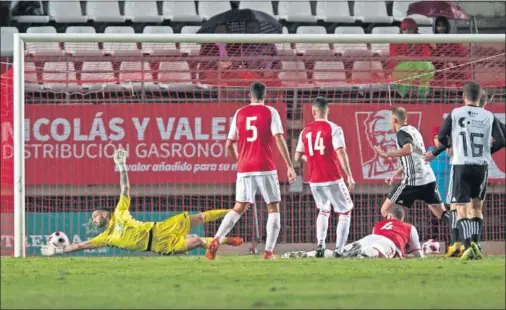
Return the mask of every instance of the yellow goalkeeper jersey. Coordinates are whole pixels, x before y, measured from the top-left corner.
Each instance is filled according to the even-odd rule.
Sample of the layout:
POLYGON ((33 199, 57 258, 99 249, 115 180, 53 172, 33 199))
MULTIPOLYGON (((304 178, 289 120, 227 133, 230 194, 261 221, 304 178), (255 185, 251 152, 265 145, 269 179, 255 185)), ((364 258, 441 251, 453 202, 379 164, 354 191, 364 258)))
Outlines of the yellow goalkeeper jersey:
POLYGON ((149 240, 149 233, 155 224, 152 222, 141 222, 133 219, 129 211, 130 202, 130 198, 123 195, 121 195, 118 204, 111 216, 111 219, 105 231, 89 241, 97 247, 116 247, 129 250, 138 251, 142 251, 146 250, 149 240))

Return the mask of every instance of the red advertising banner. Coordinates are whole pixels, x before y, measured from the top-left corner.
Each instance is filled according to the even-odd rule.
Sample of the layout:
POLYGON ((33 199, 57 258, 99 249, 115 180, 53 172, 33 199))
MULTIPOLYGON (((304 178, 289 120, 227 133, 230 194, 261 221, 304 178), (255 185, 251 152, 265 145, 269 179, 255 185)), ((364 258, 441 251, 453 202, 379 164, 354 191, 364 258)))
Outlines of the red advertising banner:
MULTIPOLYGON (((374 144, 386 151, 396 149, 396 136, 390 125, 389 118, 391 106, 387 105, 371 105, 367 104, 341 105, 331 105, 329 120, 336 123, 343 128, 347 149, 354 178, 357 183, 383 183, 386 178, 391 176, 400 165, 399 161, 379 157, 373 149, 374 144)), ((408 123, 418 128, 423 136, 426 148, 434 145, 432 134, 434 128, 440 126, 447 114, 458 105, 436 104, 411 104, 406 106, 408 113, 408 123)), ((506 175, 505 151, 504 149, 493 155, 494 162, 489 166, 489 182, 504 183, 506 175)), ((487 105, 487 109, 495 113, 496 117, 504 123, 506 115, 505 106, 501 104, 487 105)), ((304 109, 304 123, 306 124, 312 121, 311 110, 311 105, 307 104, 304 109)))
MULTIPOLYGON (((236 165, 226 153, 225 144, 230 122, 236 110, 243 106, 239 104, 111 104, 107 105, 26 105, 25 131, 26 149, 26 184, 61 184, 76 185, 115 184, 119 181, 112 158, 115 148, 120 145, 128 151, 127 162, 131 184, 151 184, 174 183, 184 184, 197 183, 211 184, 236 182, 236 165)), ((277 160, 280 180, 286 180, 286 172, 279 152, 275 152, 278 156, 277 160)), ((277 108, 285 126, 286 122, 286 107, 278 104, 277 108)), ((6 148, 3 153, 7 160, 13 156, 12 149, 6 148)))

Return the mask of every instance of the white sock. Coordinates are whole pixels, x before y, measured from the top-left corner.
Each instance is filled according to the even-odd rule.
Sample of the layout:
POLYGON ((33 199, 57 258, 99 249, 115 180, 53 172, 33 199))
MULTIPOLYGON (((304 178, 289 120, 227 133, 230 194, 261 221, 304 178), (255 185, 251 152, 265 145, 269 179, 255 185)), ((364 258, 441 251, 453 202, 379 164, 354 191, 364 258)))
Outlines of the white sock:
POLYGON ((274 213, 269 213, 268 216, 266 227, 267 232, 265 250, 266 251, 272 252, 274 249, 280 230, 280 214, 281 213, 278 212, 274 213))
POLYGON ((339 221, 337 226, 336 235, 337 233, 336 242, 336 251, 341 254, 342 254, 343 250, 348 238, 351 220, 351 216, 349 214, 347 215, 340 215, 339 217, 339 221))
POLYGON ((227 213, 223 219, 221 224, 215 236, 215 238, 220 238, 220 240, 224 237, 229 233, 240 218, 242 216, 233 210, 232 210, 227 213))
POLYGON ((320 211, 317 218, 316 224, 317 238, 318 244, 322 244, 325 248, 326 244, 326 241, 328 229, 329 219, 329 213, 320 211))

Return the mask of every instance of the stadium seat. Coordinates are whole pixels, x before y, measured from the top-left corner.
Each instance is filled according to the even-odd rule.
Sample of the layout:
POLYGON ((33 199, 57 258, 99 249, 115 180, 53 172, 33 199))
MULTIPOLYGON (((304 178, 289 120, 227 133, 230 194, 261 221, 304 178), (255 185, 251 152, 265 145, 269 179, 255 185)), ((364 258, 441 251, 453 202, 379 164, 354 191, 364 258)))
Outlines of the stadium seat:
POLYGON ((267 13, 276 18, 278 17, 274 14, 272 3, 271 1, 240 1, 239 8, 240 9, 252 9, 260 11, 267 13))
POLYGON ((118 1, 87 1, 87 13, 88 19, 92 20, 96 22, 125 22, 125 17, 120 14, 119 4, 118 1))
POLYGON ((303 62, 301 61, 282 61, 282 69, 279 75, 279 78, 283 85, 287 87, 295 87, 306 88, 311 86, 308 81, 307 71, 303 62))
MULTIPOLYGON (((103 46, 105 54, 115 55, 120 54, 141 54, 141 52, 138 48, 136 43, 130 42, 131 43, 123 42, 104 42, 103 46)), ((124 26, 109 26, 105 29, 104 33, 109 34, 115 33, 120 34, 134 34, 135 32, 132 27, 124 26)))
POLYGON ((34 63, 32 62, 27 62, 24 64, 25 68, 25 72, 24 76, 25 82, 30 83, 39 83, 37 76, 37 69, 34 63))
MULTIPOLYGON (((411 3, 418 2, 416 1, 395 1, 393 2, 392 13, 393 17, 395 21, 401 21, 405 18, 407 17, 407 11, 411 3)), ((414 14, 416 15, 410 15, 409 17, 413 18, 417 23, 419 25, 431 25, 433 21, 432 18, 427 17, 422 15, 414 14)))
POLYGON ((156 1, 140 1, 126 0, 124 10, 126 19, 137 23, 138 22, 155 23, 163 21, 163 17, 158 14, 157 4, 156 1))
POLYGON ((339 61, 316 61, 314 67, 313 80, 314 84, 318 87, 335 87, 344 86, 347 82, 346 77, 345 68, 343 63, 339 61))
MULTIPOLYGON (((303 43, 296 43, 296 52, 302 54, 329 54, 334 52, 330 48, 330 44, 318 43, 309 44, 303 43)), ((301 26, 297 28, 297 34, 327 34, 325 27, 321 26, 301 26)))
POLYGON ((59 1, 53 0, 49 1, 48 8, 48 12, 51 19, 59 23, 84 23, 88 20, 87 16, 83 16, 79 0, 75 0, 59 1))
POLYGON ((34 63, 32 62, 25 62, 24 66, 25 66, 24 74, 25 86, 24 84, 25 91, 41 91, 43 86, 39 83, 37 75, 37 69, 34 63))
POLYGON ((113 67, 111 62, 84 62, 81 73, 81 78, 82 86, 89 89, 94 90, 100 90, 113 88, 117 88, 117 80, 114 75, 113 67))
POLYGON ((18 32, 17 28, 13 27, 1 27, 0 30, 0 56, 12 56, 13 52, 13 37, 14 33, 18 33, 18 32))
POLYGON ((167 0, 163 2, 163 19, 170 20, 174 22, 199 22, 202 20, 201 16, 197 15, 197 13, 194 1, 183 1, 171 0, 167 0))
POLYGON ((381 62, 377 61, 355 61, 353 65, 352 73, 351 75, 351 79, 354 84, 366 84, 368 85, 375 82, 380 82, 384 81, 384 73, 383 68, 381 62))
POLYGON ((388 15, 385 2, 383 1, 369 1, 354 1, 354 15, 356 19, 364 23, 384 23, 391 24, 393 21, 393 17, 389 16, 388 15))
MULTIPOLYGON (((66 52, 72 55, 92 55, 103 54, 103 50, 100 50, 97 43, 86 42, 80 43, 70 42, 66 42, 64 45, 66 52)), ((96 33, 94 26, 70 26, 66 28, 66 33, 74 33, 78 34, 83 33, 96 33)))
POLYGON ((119 79, 121 86, 135 89, 146 88, 150 88, 154 85, 153 81, 153 77, 152 70, 148 62, 130 62, 126 61, 121 63, 120 68, 119 75, 119 79))
MULTIPOLYGON (((277 43, 276 45, 275 43, 278 53, 278 55, 292 56, 296 53, 295 49, 293 49, 291 44, 289 43, 277 43)), ((283 34, 289 34, 287 27, 283 27, 283 34)))
POLYGON ((44 88, 55 90, 60 90, 75 91, 80 88, 77 84, 77 79, 75 70, 73 62, 46 62, 43 67, 42 80, 44 88))
POLYGON ((419 33, 422 34, 433 34, 433 28, 431 27, 427 27, 428 26, 424 27, 419 27, 419 33))
MULTIPOLYGON (((63 50, 60 47, 59 43, 55 42, 49 43, 26 43, 26 50, 28 54, 35 55, 59 55, 63 54, 63 50)), ((57 34, 56 29, 52 26, 43 26, 39 27, 30 27, 27 29, 27 33, 52 33, 57 34)))
POLYGON ((316 16, 313 16, 311 12, 311 6, 309 1, 279 1, 278 6, 278 11, 279 19, 284 20, 291 22, 316 22, 316 16))
MULTIPOLYGON (((181 51, 183 54, 194 55, 199 55, 200 51, 200 44, 194 43, 181 43, 180 46, 181 51)), ((200 26, 184 26, 181 30, 182 35, 183 34, 193 34, 197 32, 200 28, 200 26)))
POLYGON ((350 16, 350 13, 348 1, 340 1, 325 0, 321 1, 317 1, 316 8, 316 14, 318 19, 325 22, 336 23, 354 23, 356 19, 352 16, 350 16))
POLYGON ((177 61, 173 62, 161 62, 159 66, 158 80, 161 86, 169 87, 172 85, 178 85, 182 86, 187 85, 192 85, 192 81, 191 72, 188 63, 185 61, 177 61))
MULTIPOLYGON (((384 44, 378 43, 372 43, 371 45, 371 49, 373 54, 377 54, 383 56, 387 56, 389 53, 389 45, 388 43, 384 44)), ((390 34, 394 35, 399 34, 400 28, 395 26, 390 26, 386 27, 377 27, 373 28, 372 33, 373 34, 390 34)))
MULTIPOLYGON (((11 19, 18 22, 19 23, 26 23, 33 24, 31 23, 40 24, 45 24, 49 23, 50 18, 45 13, 43 5, 42 6, 41 4, 40 9, 42 11, 42 15, 16 15, 11 17, 11 19)), ((15 1, 10 1, 11 5, 15 1)))
MULTIPOLYGON (((153 55, 179 55, 181 51, 177 48, 175 43, 142 43, 142 49, 143 53, 153 55)), ((144 34, 173 34, 173 29, 169 26, 146 26, 143 31, 144 34)))
MULTIPOLYGON (((337 54, 344 55, 370 55, 371 51, 368 49, 367 44, 363 43, 334 43, 334 50, 337 54)), ((335 32, 336 35, 343 34, 364 34, 363 28, 358 26, 352 26, 348 27, 336 27, 335 32)))
POLYGON ((227 11, 231 10, 230 1, 212 1, 206 0, 208 1, 198 1, 198 10, 199 14, 202 18, 202 19, 206 20, 214 16, 227 11))

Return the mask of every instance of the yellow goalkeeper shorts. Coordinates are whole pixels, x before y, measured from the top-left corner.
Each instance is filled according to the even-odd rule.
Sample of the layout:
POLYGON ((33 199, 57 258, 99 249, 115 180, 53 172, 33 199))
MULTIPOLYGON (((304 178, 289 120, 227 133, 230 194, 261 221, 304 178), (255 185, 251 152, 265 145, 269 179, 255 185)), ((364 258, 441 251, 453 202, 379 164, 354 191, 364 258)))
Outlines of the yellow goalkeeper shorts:
POLYGON ((164 255, 183 253, 187 251, 186 241, 186 237, 189 233, 191 228, 189 212, 185 212, 169 218, 162 222, 157 222, 153 228, 153 242, 151 249, 153 252, 164 255))

